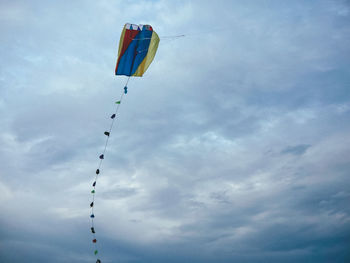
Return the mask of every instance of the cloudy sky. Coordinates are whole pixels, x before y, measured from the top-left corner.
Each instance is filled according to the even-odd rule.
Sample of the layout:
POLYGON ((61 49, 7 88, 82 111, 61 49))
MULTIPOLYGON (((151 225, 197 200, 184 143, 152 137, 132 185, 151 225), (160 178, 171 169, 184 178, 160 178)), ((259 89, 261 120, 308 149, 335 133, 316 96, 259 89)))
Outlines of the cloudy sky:
POLYGON ((0 0, 0 165, 0 262, 95 262, 90 225, 91 186, 105 140, 103 133, 109 126, 116 100, 122 92, 126 77, 113 76, 120 34, 125 23, 151 24, 162 39, 155 60, 143 78, 130 79, 128 93, 123 99, 115 128, 112 133, 96 190, 95 219, 99 253, 102 262, 140 263, 181 262, 350 262, 350 2, 345 0, 276 1, 270 0, 240 1, 129 1, 38 1, 0 0), (166 37, 181 34, 186 36, 174 40, 166 37))

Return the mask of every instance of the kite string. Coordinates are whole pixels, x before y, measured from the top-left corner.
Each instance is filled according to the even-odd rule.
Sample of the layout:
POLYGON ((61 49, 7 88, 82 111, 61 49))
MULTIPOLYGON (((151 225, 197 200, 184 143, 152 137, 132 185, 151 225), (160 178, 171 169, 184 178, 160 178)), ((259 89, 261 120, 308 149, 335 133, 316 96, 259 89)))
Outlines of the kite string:
MULTIPOLYGON (((160 40, 170 40, 179 38, 187 36, 184 34, 180 34, 182 35, 165 36, 159 36, 160 40)), ((147 40, 151 40, 152 38, 153 37, 149 38, 150 37, 146 38, 140 38, 134 37, 136 38, 129 37, 127 38, 131 41, 136 41, 141 40, 139 41, 147 40)))
MULTIPOLYGON (((189 32, 185 34, 174 35, 166 36, 159 36, 160 40, 173 40, 184 37, 190 37, 204 35, 208 35, 208 34, 216 32, 229 31, 233 32, 235 30, 230 26, 226 26, 224 27, 220 27, 208 29, 203 31, 189 32)), ((149 40, 152 38, 139 38, 135 37, 135 38, 130 37, 129 40, 132 41, 145 40, 149 40)))
POLYGON ((161 36, 160 39, 171 39, 185 37, 186 35, 185 34, 181 34, 181 35, 165 36, 161 36))
POLYGON ((96 174, 95 179, 93 184, 92 199, 92 203, 90 216, 91 220, 91 230, 93 235, 94 251, 94 252, 96 256, 98 252, 97 247, 96 237, 96 233, 94 229, 94 210, 95 196, 95 192, 97 180, 99 176, 100 171, 99 171, 102 165, 102 161, 104 160, 104 156, 106 152, 109 140, 113 127, 119 108, 124 96, 125 95, 127 91, 127 86, 130 78, 129 76, 124 87, 124 91, 121 95, 119 101, 116 102, 117 104, 115 111, 113 115, 111 123, 109 128, 108 133, 105 144, 102 154, 103 158, 100 158, 99 164, 98 165, 98 169, 96 170, 96 174))

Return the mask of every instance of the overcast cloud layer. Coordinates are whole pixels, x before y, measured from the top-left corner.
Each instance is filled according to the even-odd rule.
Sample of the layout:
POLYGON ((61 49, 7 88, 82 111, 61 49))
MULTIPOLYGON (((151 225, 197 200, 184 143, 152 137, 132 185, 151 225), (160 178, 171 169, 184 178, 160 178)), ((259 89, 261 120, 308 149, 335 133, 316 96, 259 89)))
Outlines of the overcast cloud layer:
POLYGON ((125 1, 20 1, 0 0, 0 172, 0 262, 95 262, 90 231, 89 205, 91 186, 105 139, 103 133, 109 126, 109 118, 122 91, 126 78, 113 76, 120 34, 124 23, 151 24, 162 39, 154 61, 143 78, 132 78, 129 83, 129 92, 123 101, 115 128, 112 133, 97 189, 95 213, 98 244, 102 262, 169 262, 350 262, 350 1, 317 1, 125 1), (183 38, 172 40, 162 37, 185 34, 183 38))

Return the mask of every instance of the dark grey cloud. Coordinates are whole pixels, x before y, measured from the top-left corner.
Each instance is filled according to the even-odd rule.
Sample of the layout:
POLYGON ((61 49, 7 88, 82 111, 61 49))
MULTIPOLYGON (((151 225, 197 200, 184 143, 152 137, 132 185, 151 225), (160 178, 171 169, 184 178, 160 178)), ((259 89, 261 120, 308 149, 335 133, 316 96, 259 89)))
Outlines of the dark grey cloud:
POLYGON ((304 154, 311 145, 304 144, 300 144, 302 145, 290 146, 287 147, 280 152, 283 154, 289 154, 300 155, 304 154))

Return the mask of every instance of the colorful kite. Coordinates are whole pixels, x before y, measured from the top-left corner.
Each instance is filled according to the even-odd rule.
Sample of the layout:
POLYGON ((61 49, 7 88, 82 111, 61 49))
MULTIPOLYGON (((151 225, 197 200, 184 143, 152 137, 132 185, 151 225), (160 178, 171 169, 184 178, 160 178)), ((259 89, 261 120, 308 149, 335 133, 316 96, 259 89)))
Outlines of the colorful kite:
MULTIPOLYGON (((92 241, 94 245, 94 254, 98 255, 96 233, 94 225, 94 206, 97 180, 101 170, 102 162, 104 160, 109 138, 111 134, 114 122, 116 118, 119 107, 125 94, 127 94, 127 85, 131 76, 137 76, 141 77, 146 71, 153 60, 157 50, 159 42, 159 38, 157 34, 150 25, 145 25, 125 24, 120 39, 117 63, 115 71, 115 75, 123 75, 128 76, 123 92, 119 100, 115 102, 116 104, 116 110, 111 116, 111 124, 109 130, 104 132, 106 136, 106 140, 104 149, 102 153, 99 157, 99 164, 96 170, 91 192, 92 196, 92 201, 90 204, 91 211, 90 215, 91 221, 91 232, 93 236, 92 241)), ((96 263, 101 263, 101 259, 97 259, 96 263)))
POLYGON ((126 24, 122 32, 119 44, 118 58, 116 67, 115 72, 116 75, 137 76, 141 77, 147 69, 153 60, 157 50, 159 42, 159 38, 157 34, 150 25, 140 25, 126 24))

